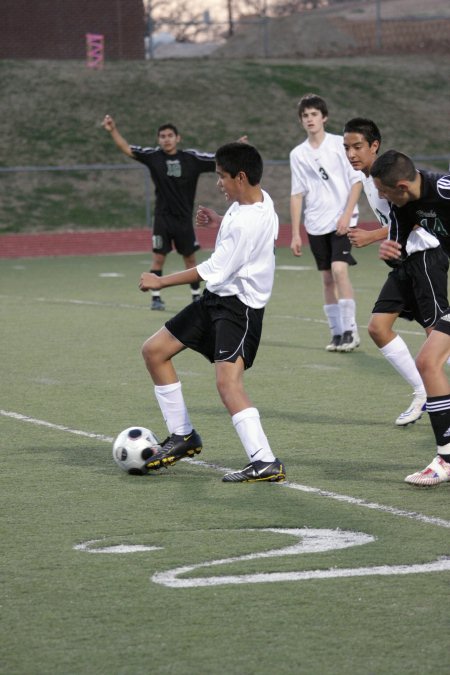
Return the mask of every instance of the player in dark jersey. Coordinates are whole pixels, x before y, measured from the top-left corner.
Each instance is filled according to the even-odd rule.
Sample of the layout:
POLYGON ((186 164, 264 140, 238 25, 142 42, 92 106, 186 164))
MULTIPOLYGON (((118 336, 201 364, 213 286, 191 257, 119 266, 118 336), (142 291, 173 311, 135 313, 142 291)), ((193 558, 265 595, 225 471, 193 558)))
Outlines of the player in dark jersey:
MULTIPOLYGON (((176 127, 171 124, 165 124, 159 127, 157 135, 159 145, 155 147, 143 147, 129 144, 121 135, 111 115, 106 115, 102 125, 111 135, 116 145, 123 153, 145 165, 148 169, 155 187, 155 201, 152 244, 153 256, 151 272, 161 276, 166 256, 172 249, 172 244, 183 258, 186 269, 195 267, 196 263, 195 253, 200 247, 197 241, 193 225, 193 214, 196 189, 199 176, 206 172, 215 172, 216 166, 214 153, 200 152, 194 149, 184 150, 178 148, 181 138, 176 127)), ((152 292, 151 308, 155 310, 163 310, 165 306, 157 290, 152 292)), ((191 283, 192 298, 195 302, 200 296, 200 286, 198 282, 191 283)))
MULTIPOLYGON (((422 171, 410 170, 406 178, 398 177, 406 174, 411 162, 410 158, 392 150, 382 156, 374 164, 371 172, 380 194, 391 202, 395 224, 392 228, 392 237, 380 246, 380 257, 394 264, 403 261, 408 252, 405 242, 408 231, 414 233, 422 228, 436 236, 446 252, 450 254, 450 175, 439 174, 422 171)), ((411 484, 421 486, 433 486, 450 480, 450 384, 444 369, 450 357, 450 310, 448 306, 441 314, 417 356, 416 363, 424 383, 427 395, 426 407, 436 440, 437 456, 425 469, 406 476, 405 481, 411 484)), ((427 267, 426 272, 432 271, 431 267, 427 267)))
POLYGON ((370 173, 381 197, 387 199, 391 204, 391 223, 389 241, 399 243, 399 247, 388 242, 384 247, 385 253, 383 260, 403 260, 412 250, 406 245, 411 232, 420 233, 420 228, 437 238, 445 252, 450 256, 450 175, 417 170, 409 157, 395 150, 389 150, 378 158, 371 167, 370 173), (387 255, 389 251, 400 251, 400 255, 387 255))

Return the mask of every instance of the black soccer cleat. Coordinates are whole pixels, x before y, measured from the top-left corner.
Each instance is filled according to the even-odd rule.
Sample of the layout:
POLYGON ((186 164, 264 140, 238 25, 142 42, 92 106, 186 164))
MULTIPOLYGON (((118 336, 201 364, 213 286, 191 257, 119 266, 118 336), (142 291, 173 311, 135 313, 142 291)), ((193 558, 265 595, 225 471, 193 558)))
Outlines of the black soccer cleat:
POLYGON ((225 474, 222 480, 224 482, 256 482, 260 481, 275 482, 285 481, 286 475, 284 465, 277 459, 274 460, 276 461, 267 463, 266 462, 258 461, 251 463, 245 467, 241 471, 225 474))
POLYGON ((339 351, 339 347, 341 343, 342 339, 342 335, 333 335, 331 340, 329 344, 325 347, 326 350, 330 352, 334 352, 339 351))
POLYGON ((193 457, 201 452, 202 448, 202 440, 198 433, 193 429, 189 434, 181 435, 171 434, 161 445, 161 450, 152 456, 146 464, 147 470, 157 470, 164 466, 167 467, 185 457, 193 457))
POLYGON ((151 306, 151 310, 164 311, 165 309, 165 304, 163 300, 162 300, 160 296, 154 296, 152 300, 151 306))
POLYGON ((351 352, 360 345, 360 339, 358 333, 350 331, 344 331, 340 345, 337 347, 337 351, 342 352, 351 352))

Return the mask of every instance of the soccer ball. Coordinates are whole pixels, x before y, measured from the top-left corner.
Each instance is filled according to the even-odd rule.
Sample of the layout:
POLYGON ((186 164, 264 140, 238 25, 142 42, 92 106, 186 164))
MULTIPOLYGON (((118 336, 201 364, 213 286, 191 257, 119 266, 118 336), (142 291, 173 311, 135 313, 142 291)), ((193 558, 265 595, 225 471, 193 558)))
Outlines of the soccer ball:
POLYGON ((112 453, 114 460, 118 466, 129 474, 138 475, 144 475, 148 473, 145 465, 147 460, 160 449, 159 441, 150 429, 136 426, 127 428, 120 433, 114 441, 112 453))

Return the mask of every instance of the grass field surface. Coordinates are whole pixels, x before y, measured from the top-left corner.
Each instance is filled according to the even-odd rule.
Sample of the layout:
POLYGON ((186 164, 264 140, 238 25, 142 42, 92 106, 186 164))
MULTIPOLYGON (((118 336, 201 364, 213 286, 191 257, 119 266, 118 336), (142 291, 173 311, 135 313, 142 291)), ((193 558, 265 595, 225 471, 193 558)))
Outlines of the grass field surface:
MULTIPOLYGON (((448 138, 450 61, 436 55, 305 60, 219 60, 198 59, 143 62, 107 62, 103 71, 92 71, 82 62, 60 61, 0 61, 0 80, 3 95, 0 100, 0 132, 4 139, 0 167, 86 167, 79 171, 0 173, 0 232, 86 228, 118 228, 142 227, 146 224, 144 170, 89 170, 89 166, 101 164, 139 166, 119 152, 101 125, 105 113, 112 114, 128 143, 154 147, 158 125, 170 121, 179 127, 184 148, 195 147, 214 152, 219 145, 247 134, 266 160, 286 161, 284 165, 266 165, 264 182, 275 203, 282 222, 289 222, 290 173, 287 163, 290 150, 305 138, 297 117, 297 104, 302 95, 312 90, 326 98, 329 109, 328 131, 341 134, 345 122, 356 115, 373 118, 379 126, 383 137, 382 151, 394 147, 414 157, 445 157, 444 161, 421 161, 421 166, 447 170, 449 155, 448 138)), ((213 175, 203 175, 199 183, 198 202, 211 201, 215 181, 213 175)), ((374 219, 362 200, 362 219, 374 219)), ((213 206, 222 206, 219 198, 213 195, 213 206)))
MULTIPOLYGON (((138 292, 138 276, 149 267, 150 256, 130 255, 0 261, 0 305, 3 340, 1 376, 2 624, 0 671, 6 675, 220 675, 375 675, 448 673, 450 523, 447 484, 433 490, 413 488, 402 481, 407 474, 425 466, 436 453, 428 416, 406 429, 395 428, 394 418, 409 405, 411 392, 370 341, 365 329, 375 297, 388 271, 373 246, 354 253, 359 263, 351 272, 357 298, 361 346, 354 354, 327 354, 328 329, 323 315, 320 279, 308 250, 297 260, 285 249, 278 250, 275 290, 266 312, 262 343, 254 366, 246 375, 247 389, 260 412, 274 451, 286 463, 288 483, 232 485, 220 482, 227 468, 240 469, 247 459, 215 389, 213 367, 199 355, 186 351, 175 360, 192 420, 203 439, 204 449, 199 457, 146 477, 128 476, 113 463, 111 452, 113 437, 130 424, 148 426, 161 438, 166 433, 140 353, 142 341, 190 299, 188 287, 164 290, 166 313, 150 312, 148 295, 138 292)), ((414 354, 424 339, 418 324, 397 323, 414 354)), ((181 259, 175 253, 168 257, 167 271, 180 268, 181 259)))

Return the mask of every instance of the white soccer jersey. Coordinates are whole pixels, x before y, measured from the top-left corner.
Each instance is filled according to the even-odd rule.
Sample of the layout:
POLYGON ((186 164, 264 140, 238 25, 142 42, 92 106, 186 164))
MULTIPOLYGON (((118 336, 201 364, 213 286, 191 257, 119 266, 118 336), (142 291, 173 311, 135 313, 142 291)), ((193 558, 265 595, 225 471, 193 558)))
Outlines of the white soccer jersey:
POLYGON ((278 235, 278 217, 274 209, 273 201, 267 193, 263 191, 264 201, 249 205, 244 205, 234 202, 225 213, 217 236, 215 249, 210 258, 197 266, 198 273, 206 282, 206 289, 220 296, 236 295, 244 304, 253 308, 263 308, 270 298, 273 285, 275 265, 275 241, 278 235))
MULTIPOLYGON (((323 141, 318 148, 313 148, 307 139, 291 151, 290 156, 291 178, 291 195, 302 194, 304 198, 304 222, 306 231, 313 235, 322 235, 336 230, 337 221, 345 209, 351 187, 362 180, 362 173, 354 170, 347 159, 343 145, 343 136, 326 133, 323 141)), ((358 215, 357 205, 354 210, 354 214, 358 215)), ((355 220, 351 225, 356 225, 355 220)))
POLYGON ((374 183, 372 176, 366 176, 362 173, 363 189, 369 204, 377 219, 382 227, 390 225, 390 206, 387 200, 379 197, 378 191, 374 183))

